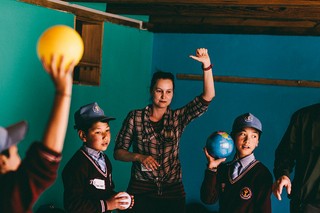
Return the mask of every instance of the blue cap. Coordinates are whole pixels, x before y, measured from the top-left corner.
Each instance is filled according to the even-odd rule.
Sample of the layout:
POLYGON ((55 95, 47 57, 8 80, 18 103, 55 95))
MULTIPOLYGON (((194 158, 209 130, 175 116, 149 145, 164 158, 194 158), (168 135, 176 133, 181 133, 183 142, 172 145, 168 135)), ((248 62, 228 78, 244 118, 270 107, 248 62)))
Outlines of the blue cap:
POLYGON ((26 121, 21 121, 17 123, 16 123, 5 128, 4 127, 0 127, 0 152, 1 152, 9 148, 14 145, 18 144, 21 140, 23 140, 27 131, 28 126, 26 121))
POLYGON ((74 128, 77 129, 86 128, 90 127, 93 123, 100 121, 101 122, 107 122, 111 120, 115 120, 115 118, 106 116, 103 111, 95 101, 94 103, 93 103, 80 107, 80 109, 75 112, 74 117, 75 121, 75 125, 74 128))
POLYGON ((262 125, 259 119, 252 114, 250 113, 246 113, 237 117, 234 121, 232 128, 232 132, 236 132, 246 127, 249 127, 254 128, 262 132, 262 125))

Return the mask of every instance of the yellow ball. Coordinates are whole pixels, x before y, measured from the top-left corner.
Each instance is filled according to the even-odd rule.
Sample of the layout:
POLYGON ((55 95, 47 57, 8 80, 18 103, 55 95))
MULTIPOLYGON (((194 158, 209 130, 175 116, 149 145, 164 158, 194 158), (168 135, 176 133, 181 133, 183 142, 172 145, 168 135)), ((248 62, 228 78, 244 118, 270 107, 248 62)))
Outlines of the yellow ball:
MULTIPOLYGON (((47 29, 40 37, 37 44, 37 53, 40 60, 43 58, 46 64, 50 63, 53 55, 57 55, 59 58, 63 55, 65 65, 68 66, 73 60, 77 65, 83 56, 84 48, 83 40, 77 31, 72 28, 68 26, 62 25, 57 25, 47 29)), ((62 61, 58 60, 58 64, 62 61)))

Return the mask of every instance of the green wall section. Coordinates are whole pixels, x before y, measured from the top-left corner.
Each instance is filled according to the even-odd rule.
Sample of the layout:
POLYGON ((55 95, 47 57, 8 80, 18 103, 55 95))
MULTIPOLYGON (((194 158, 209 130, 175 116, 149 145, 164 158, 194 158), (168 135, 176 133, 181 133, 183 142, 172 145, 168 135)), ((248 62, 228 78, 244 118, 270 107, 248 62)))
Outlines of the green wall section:
MULTIPOLYGON (((74 123, 73 114, 80 106, 96 101, 104 110, 107 115, 114 116, 117 120, 111 122, 112 142, 106 152, 113 164, 114 170, 113 175, 117 190, 125 190, 127 185, 130 173, 130 164, 116 162, 113 158, 114 139, 127 113, 133 108, 142 107, 149 102, 148 88, 151 74, 153 36, 149 32, 105 22, 104 29, 101 83, 100 87, 94 86, 84 86, 74 85, 68 129, 58 178, 53 186, 46 191, 35 205, 34 211, 42 204, 52 203, 62 208, 63 187, 60 174, 64 166, 78 148, 82 145, 73 127, 74 123)), ((29 129, 26 139, 19 146, 19 151, 22 157, 32 141, 41 139, 51 108, 54 88, 49 77, 42 68, 36 54, 36 47, 37 41, 42 32, 53 25, 62 24, 73 26, 74 15, 12 0, 1 1, 0 11, 1 15, 0 24, 1 28, 0 45, 0 61, 1 67, 0 76, 1 104, 0 108, 1 114, 0 120, 2 127, 23 119, 28 121, 29 129)), ((89 4, 85 6, 101 10, 105 10, 105 4, 89 4)))

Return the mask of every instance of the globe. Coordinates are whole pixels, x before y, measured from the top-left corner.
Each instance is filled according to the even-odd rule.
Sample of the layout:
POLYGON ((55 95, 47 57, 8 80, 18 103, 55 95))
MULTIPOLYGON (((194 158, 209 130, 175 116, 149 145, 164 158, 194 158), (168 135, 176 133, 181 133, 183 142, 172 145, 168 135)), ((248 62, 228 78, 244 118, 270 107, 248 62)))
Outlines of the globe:
POLYGON ((207 138, 206 145, 207 150, 210 155, 215 158, 225 158, 229 156, 232 153, 234 146, 233 140, 229 134, 223 131, 217 131, 213 133, 207 138))

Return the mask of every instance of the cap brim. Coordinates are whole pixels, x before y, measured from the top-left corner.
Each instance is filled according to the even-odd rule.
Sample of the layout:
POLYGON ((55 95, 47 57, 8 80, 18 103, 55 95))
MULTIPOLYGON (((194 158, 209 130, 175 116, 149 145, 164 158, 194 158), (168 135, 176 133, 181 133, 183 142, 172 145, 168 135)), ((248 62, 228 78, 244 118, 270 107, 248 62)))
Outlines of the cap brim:
POLYGON ((261 134, 262 132, 262 130, 258 129, 260 128, 255 126, 249 125, 245 125, 232 129, 232 132, 236 132, 241 131, 245 128, 252 128, 260 132, 261 134))
POLYGON ((115 118, 113 117, 106 117, 101 120, 99 121, 106 122, 107 122, 111 120, 115 120, 115 118))
POLYGON ((99 122, 109 122, 111 120, 115 120, 115 118, 113 117, 100 116, 102 117, 98 117, 90 119, 85 121, 79 122, 79 124, 75 124, 74 128, 77 129, 84 127, 86 127, 86 128, 92 125, 93 123, 101 121, 99 122))
POLYGON ((111 120, 115 120, 115 118, 111 117, 101 116, 103 117, 98 117, 90 120, 87 122, 91 122, 90 123, 101 121, 99 122, 107 122, 111 120))
POLYGON ((21 121, 19 122, 2 129, 2 131, 0 131, 0 152, 1 152, 7 149, 12 146, 17 144, 22 140, 23 140, 27 131, 28 127, 28 125, 26 121, 21 121))

